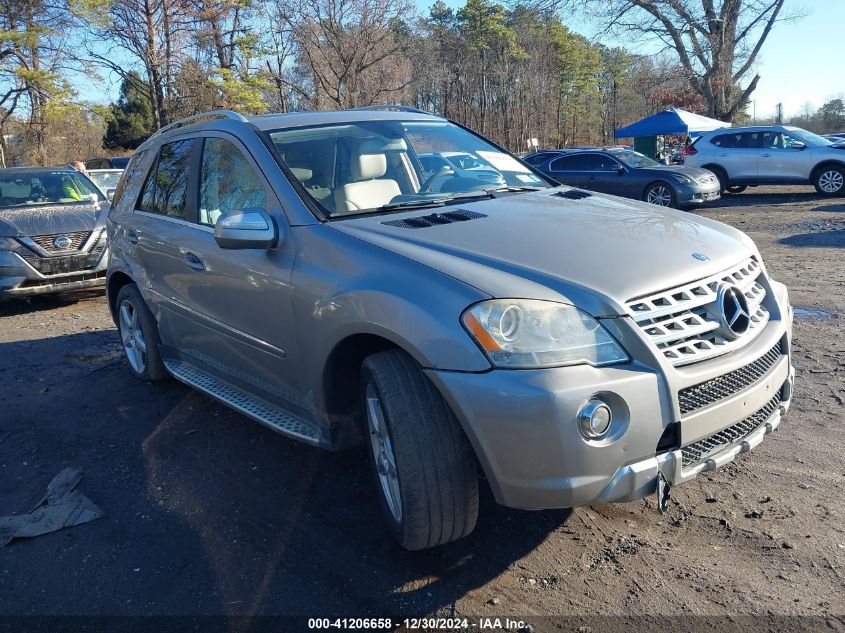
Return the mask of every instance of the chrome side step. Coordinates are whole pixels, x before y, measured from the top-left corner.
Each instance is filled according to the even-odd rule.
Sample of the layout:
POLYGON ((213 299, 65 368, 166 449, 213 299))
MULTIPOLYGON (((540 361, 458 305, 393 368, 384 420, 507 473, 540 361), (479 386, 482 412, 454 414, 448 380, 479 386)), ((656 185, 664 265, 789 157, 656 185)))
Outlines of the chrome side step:
POLYGON ((178 380, 205 393, 242 414, 269 427, 278 432, 298 440, 317 446, 324 444, 318 431, 315 427, 293 416, 289 413, 266 401, 249 395, 229 384, 179 360, 165 359, 164 363, 168 371, 178 380))

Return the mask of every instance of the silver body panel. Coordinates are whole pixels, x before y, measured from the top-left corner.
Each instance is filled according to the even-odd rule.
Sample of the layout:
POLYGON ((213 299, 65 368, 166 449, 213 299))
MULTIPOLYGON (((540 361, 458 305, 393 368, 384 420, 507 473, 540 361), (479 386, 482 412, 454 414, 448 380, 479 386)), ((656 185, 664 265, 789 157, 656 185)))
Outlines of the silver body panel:
POLYGON ((515 507, 544 508, 633 499, 655 491, 658 473, 678 483, 747 449, 777 424, 791 397, 791 313, 785 287, 768 279, 754 243, 741 232, 717 222, 642 203, 598 194, 579 200, 562 199, 558 188, 457 205, 481 216, 468 221, 413 230, 384 223, 431 212, 409 211, 324 222, 319 219, 297 192, 255 130, 376 117, 412 118, 425 116, 376 112, 338 112, 255 118, 252 124, 222 118, 165 132, 140 148, 141 163, 110 214, 110 298, 127 279, 136 283, 159 324, 163 354, 174 375, 284 433, 330 448, 341 446, 352 422, 331 413, 336 381, 328 373, 339 351, 352 340, 404 348, 422 367, 456 414, 500 503, 515 507), (226 250, 219 247, 210 228, 136 210, 141 185, 161 143, 176 139, 220 135, 231 137, 254 164, 270 193, 266 208, 279 229, 279 244, 269 249, 226 250), (483 299, 513 297, 570 303, 598 319, 626 351, 631 361, 610 367, 575 366, 532 370, 495 369, 460 324, 461 313, 483 299), (742 343, 690 364, 676 365, 646 333, 628 309, 633 300, 723 274, 751 258, 758 263, 768 319, 742 343), (746 368, 777 345, 782 350, 776 362, 753 382, 691 413, 680 410, 679 392, 746 368), (692 468, 682 466, 684 449, 733 427, 770 402, 777 391, 778 410, 748 434, 692 468), (601 441, 585 441, 576 424, 578 408, 598 393, 618 404, 613 433, 601 441), (188 253, 203 263, 202 271, 188 265, 188 253))

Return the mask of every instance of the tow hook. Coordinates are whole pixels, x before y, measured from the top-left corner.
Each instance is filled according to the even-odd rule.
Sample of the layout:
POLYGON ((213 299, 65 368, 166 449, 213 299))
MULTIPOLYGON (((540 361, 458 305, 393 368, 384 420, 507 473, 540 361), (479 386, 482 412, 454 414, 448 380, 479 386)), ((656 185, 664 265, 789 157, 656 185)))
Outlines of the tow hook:
POLYGON ((670 499, 670 495, 671 485, 661 471, 658 475, 657 498, 657 503, 658 509, 661 515, 666 513, 668 509, 668 503, 670 499))

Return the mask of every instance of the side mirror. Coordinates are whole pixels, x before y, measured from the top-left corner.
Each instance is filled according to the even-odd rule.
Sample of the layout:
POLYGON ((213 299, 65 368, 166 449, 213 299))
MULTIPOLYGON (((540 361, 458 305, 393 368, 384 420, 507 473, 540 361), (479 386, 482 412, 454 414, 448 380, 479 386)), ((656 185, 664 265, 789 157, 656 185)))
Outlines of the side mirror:
POLYGON ((799 141, 795 141, 790 145, 790 149, 798 150, 802 150, 806 149, 806 144, 803 142, 799 141))
POLYGON ((624 167, 620 165, 621 166, 616 167, 613 171, 615 171, 617 174, 622 175, 626 173, 626 171, 624 167))
POLYGON ((115 188, 108 188, 106 192, 106 197, 109 202, 113 201, 116 190, 115 188))
POLYGON ((265 249, 273 247, 278 241, 278 231, 275 223, 268 213, 263 209, 257 208, 246 208, 223 213, 217 220, 214 227, 215 239, 220 247, 226 249, 265 249))

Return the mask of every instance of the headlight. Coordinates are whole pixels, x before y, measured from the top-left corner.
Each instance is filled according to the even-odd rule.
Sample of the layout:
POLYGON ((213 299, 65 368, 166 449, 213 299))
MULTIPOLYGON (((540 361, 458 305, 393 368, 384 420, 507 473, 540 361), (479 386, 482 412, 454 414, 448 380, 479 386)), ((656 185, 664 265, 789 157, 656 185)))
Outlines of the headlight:
POLYGON ((674 174, 671 174, 674 179, 679 182, 685 184, 691 184, 692 180, 688 177, 682 174, 676 173, 672 173, 674 174))
POLYGON ((598 321, 572 306, 548 301, 502 299, 485 301, 474 305, 463 313, 462 322, 495 367, 520 369, 586 364, 597 366, 628 361, 628 356, 598 321))
POLYGON ((18 249, 20 245, 15 239, 8 237, 0 237, 0 251, 14 251, 18 249))

